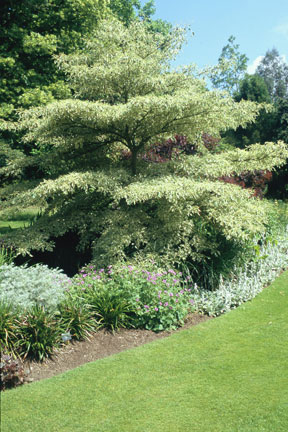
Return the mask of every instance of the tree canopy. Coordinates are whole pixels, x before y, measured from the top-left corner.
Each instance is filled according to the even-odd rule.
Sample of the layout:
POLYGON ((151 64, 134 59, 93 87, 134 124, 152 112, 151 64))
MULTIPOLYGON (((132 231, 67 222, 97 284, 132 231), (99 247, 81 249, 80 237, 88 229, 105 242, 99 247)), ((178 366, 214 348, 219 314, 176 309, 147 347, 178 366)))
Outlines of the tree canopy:
POLYGON ((244 150, 238 149, 218 155, 209 152, 202 143, 203 133, 219 136, 221 131, 253 122, 264 105, 244 100, 236 102, 226 93, 208 90, 204 80, 189 66, 177 71, 170 69, 170 61, 178 52, 185 37, 183 29, 175 29, 166 35, 149 31, 144 23, 135 20, 128 28, 115 19, 101 22, 94 35, 79 53, 59 55, 57 64, 68 78, 74 96, 67 100, 55 101, 45 106, 29 109, 22 114, 20 125, 13 126, 25 130, 25 141, 33 140, 49 149, 45 154, 26 157, 20 155, 0 171, 5 177, 18 176, 29 166, 37 166, 45 172, 44 178, 31 182, 22 182, 12 188, 9 184, 0 193, 4 198, 3 205, 35 203, 43 208, 43 215, 32 226, 7 238, 22 254, 34 249, 54 248, 51 239, 70 231, 77 232, 81 239, 78 247, 91 246, 98 265, 138 254, 150 253, 176 263, 200 260, 219 254, 219 245, 225 243, 237 244, 261 233, 267 220, 266 205, 251 196, 251 192, 221 181, 221 176, 259 169, 268 170, 285 162, 288 152, 284 143, 268 143, 263 146, 256 144, 244 150), (155 163, 144 158, 145 152, 156 143, 173 137, 182 134, 195 149, 191 154, 179 154, 166 163, 155 163))
POLYGON ((161 20, 154 20, 150 17, 155 11, 153 1, 148 1, 142 8, 139 0, 49 0, 40 2, 35 0, 22 0, 21 2, 13 0, 2 0, 0 8, 0 69, 1 73, 0 86, 0 116, 9 119, 16 115, 14 108, 44 105, 56 99, 68 98, 70 94, 70 87, 66 85, 63 73, 58 69, 52 56, 62 53, 70 53, 82 47, 84 38, 93 32, 100 20, 112 14, 127 25, 135 19, 142 19, 151 30, 169 32, 170 25, 161 20))
POLYGON ((218 60, 218 70, 212 76, 211 80, 213 85, 218 88, 228 91, 231 95, 239 89, 239 84, 245 73, 247 66, 248 59, 246 55, 239 52, 239 44, 235 44, 236 37, 232 35, 228 38, 228 43, 223 47, 222 51, 218 60))
POLYGON ((288 65, 280 55, 276 48, 271 49, 273 50, 268 50, 258 66, 255 73, 263 78, 267 86, 270 95, 273 101, 277 101, 277 99, 282 98, 288 98, 288 65))

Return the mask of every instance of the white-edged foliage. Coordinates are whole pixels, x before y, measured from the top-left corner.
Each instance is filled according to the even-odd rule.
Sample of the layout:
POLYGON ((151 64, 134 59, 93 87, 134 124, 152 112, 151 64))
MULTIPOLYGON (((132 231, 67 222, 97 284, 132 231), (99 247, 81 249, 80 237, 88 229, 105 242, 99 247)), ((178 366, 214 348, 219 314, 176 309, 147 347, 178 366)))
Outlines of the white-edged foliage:
POLYGON ((221 280, 219 288, 215 291, 204 290, 194 285, 193 296, 197 310, 213 316, 217 316, 237 307, 243 303, 252 299, 263 290, 265 286, 275 280, 282 270, 288 268, 288 224, 286 230, 275 242, 269 242, 265 246, 260 247, 258 259, 247 263, 243 269, 234 269, 234 276, 227 280, 221 280))

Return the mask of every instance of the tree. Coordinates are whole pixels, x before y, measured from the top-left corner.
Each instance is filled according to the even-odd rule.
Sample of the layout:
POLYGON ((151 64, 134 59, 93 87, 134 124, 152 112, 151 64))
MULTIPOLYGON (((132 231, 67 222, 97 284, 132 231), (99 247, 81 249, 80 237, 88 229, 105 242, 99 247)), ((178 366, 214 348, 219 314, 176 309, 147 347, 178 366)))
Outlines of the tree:
POLYGON ((8 185, 1 192, 3 206, 13 202, 18 205, 32 203, 43 206, 43 214, 33 226, 9 236, 10 241, 24 254, 34 249, 53 249, 52 237, 56 238, 70 231, 77 232, 80 237, 79 247, 91 246, 96 264, 113 262, 126 257, 150 253, 176 264, 210 260, 218 256, 223 244, 228 248, 241 244, 264 229, 267 215, 265 205, 252 197, 250 192, 234 185, 222 182, 219 177, 248 170, 269 169, 282 164, 288 153, 284 143, 251 146, 248 150, 235 150, 221 154, 211 154, 202 143, 203 133, 219 136, 221 130, 243 126, 255 119, 262 106, 250 101, 235 102, 231 97, 218 91, 208 91, 204 81, 193 74, 193 68, 185 67, 182 72, 170 70, 170 61, 180 48, 185 36, 182 29, 175 29, 168 35, 149 32, 144 22, 133 22, 128 28, 115 20, 101 23, 93 39, 87 42, 85 50, 77 54, 61 55, 57 64, 66 73, 75 97, 64 101, 56 101, 44 107, 33 108, 22 114, 20 126, 26 130, 25 139, 37 141, 39 146, 50 144, 51 150, 44 156, 28 157, 7 165, 2 171, 2 175, 18 174, 30 165, 45 166, 49 176, 32 184, 25 182, 12 187, 8 185), (195 147, 195 151, 159 164, 141 157, 154 143, 167 140, 181 134, 195 147))
POLYGON ((218 71, 212 76, 211 80, 214 87, 222 89, 228 91, 231 95, 238 90, 240 81, 246 71, 248 59, 246 55, 239 52, 239 45, 235 43, 235 36, 231 35, 228 40, 228 44, 223 47, 221 54, 218 60, 218 71))
MULTIPOLYGON (((134 20, 142 19, 151 31, 169 33, 171 25, 161 20, 153 20, 151 17, 155 11, 152 0, 142 6, 138 0, 46 0, 41 2, 34 0, 24 0, 20 2, 9 0, 2 0, 0 8, 0 118, 17 121, 18 115, 18 110, 46 104, 54 100, 65 99, 71 97, 71 89, 65 80, 65 76, 55 63, 53 56, 62 53, 70 53, 82 48, 85 37, 93 32, 101 18, 115 14, 119 19, 127 25, 134 20)), ((0 139, 13 148, 20 149, 27 154, 37 151, 33 143, 25 144, 21 143, 21 133, 4 131, 0 139)), ((4 146, 0 155, 0 167, 5 163, 4 146)))
POLYGON ((0 42, 1 94, 0 92, 1 110, 0 117, 11 118, 14 107, 26 107, 44 104, 56 99, 69 97, 70 91, 63 81, 64 75, 59 73, 53 60, 53 55, 62 52, 70 52, 81 46, 83 35, 88 34, 95 26, 100 19, 107 14, 107 7, 106 0, 49 0, 42 2, 35 0, 24 0, 20 2, 11 0, 2 0, 0 10, 0 42))
POLYGON ((268 50, 258 66, 255 73, 263 78, 267 86, 270 95, 273 101, 275 101, 280 98, 284 98, 288 97, 288 65, 280 55, 276 48, 271 49, 273 50, 268 50))
POLYGON ((249 100, 254 101, 260 103, 271 103, 271 98, 267 86, 264 79, 258 75, 252 75, 246 74, 243 79, 239 83, 239 92, 235 93, 234 98, 236 101, 245 100, 249 100))
MULTIPOLYGON (((255 122, 250 124, 243 128, 241 126, 235 130, 227 131, 224 138, 237 147, 242 148, 257 142, 263 144, 267 141, 272 141, 279 138, 275 136, 275 127, 277 120, 276 111, 272 109, 268 112, 263 108, 260 112, 255 122)), ((256 102, 269 104, 272 101, 264 79, 258 75, 250 75, 246 74, 239 84, 239 90, 234 95, 234 100, 238 102, 242 100, 248 100, 256 102)))
POLYGON ((160 20, 153 21, 151 15, 156 11, 151 0, 142 7, 138 0, 49 0, 40 2, 36 0, 23 0, 19 2, 11 0, 2 0, 0 8, 0 69, 1 73, 0 98, 1 105, 0 116, 9 119, 13 118, 14 108, 44 105, 56 99, 61 99, 69 97, 70 89, 65 83, 64 76, 54 63, 53 56, 62 53, 70 53, 82 47, 85 36, 94 31, 100 18, 113 14, 127 25, 139 16, 152 30, 153 26, 160 31, 168 32, 171 26, 160 20))

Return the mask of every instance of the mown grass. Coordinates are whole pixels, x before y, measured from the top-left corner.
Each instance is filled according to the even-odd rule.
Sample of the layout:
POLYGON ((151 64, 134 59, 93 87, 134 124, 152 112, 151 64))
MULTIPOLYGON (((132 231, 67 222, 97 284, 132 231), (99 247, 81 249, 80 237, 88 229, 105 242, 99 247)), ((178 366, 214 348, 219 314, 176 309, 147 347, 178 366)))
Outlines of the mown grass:
POLYGON ((55 377, 4 392, 2 396, 2 431, 24 432, 29 431, 56 431, 163 432, 209 431, 218 432, 260 432, 264 431, 279 432, 288 430, 288 322, 287 317, 288 295, 288 271, 260 294, 256 299, 225 315, 169 337, 89 364, 55 377))
POLYGON ((26 209, 22 210, 15 209, 11 208, 5 211, 0 211, 0 235, 8 232, 14 229, 22 228, 29 225, 34 219, 37 215, 39 211, 39 207, 31 206, 26 209))

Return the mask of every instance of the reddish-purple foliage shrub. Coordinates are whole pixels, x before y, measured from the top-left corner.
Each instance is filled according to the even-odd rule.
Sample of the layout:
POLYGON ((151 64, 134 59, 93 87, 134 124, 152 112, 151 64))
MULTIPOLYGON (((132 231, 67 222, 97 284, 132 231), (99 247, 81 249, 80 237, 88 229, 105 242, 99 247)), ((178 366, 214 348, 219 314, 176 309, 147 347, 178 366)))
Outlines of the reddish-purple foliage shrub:
MULTIPOLYGON (((145 160, 146 162, 163 163, 171 160, 177 158, 180 154, 193 155, 197 153, 197 150, 195 145, 188 142, 186 137, 181 135, 176 135, 173 139, 171 138, 162 143, 160 142, 154 144, 141 156, 142 160, 145 160)), ((214 151, 217 145, 220 140, 206 133, 202 135, 203 144, 210 152, 214 151)), ((122 159, 126 160, 130 159, 132 155, 129 150, 122 150, 122 159)))
POLYGON ((23 363, 18 359, 14 359, 11 355, 5 354, 1 354, 0 371, 0 390, 2 391, 6 389, 6 388, 10 388, 18 386, 24 383, 26 375, 24 369, 23 363))
POLYGON ((238 175, 230 176, 224 176, 219 179, 227 183, 234 184, 238 185, 245 189, 249 188, 253 190, 252 196, 263 198, 266 192, 268 183, 272 180, 272 173, 269 171, 257 170, 253 172, 244 172, 238 175))
MULTIPOLYGON (((145 161, 150 162, 162 163, 178 157, 180 154, 193 155, 197 153, 197 150, 195 145, 188 142, 186 137, 181 135, 176 135, 173 139, 171 138, 162 143, 157 143, 153 144, 150 148, 142 157, 145 161)), ((202 135, 203 144, 209 151, 213 151, 217 145, 220 140, 206 133, 202 135)))

